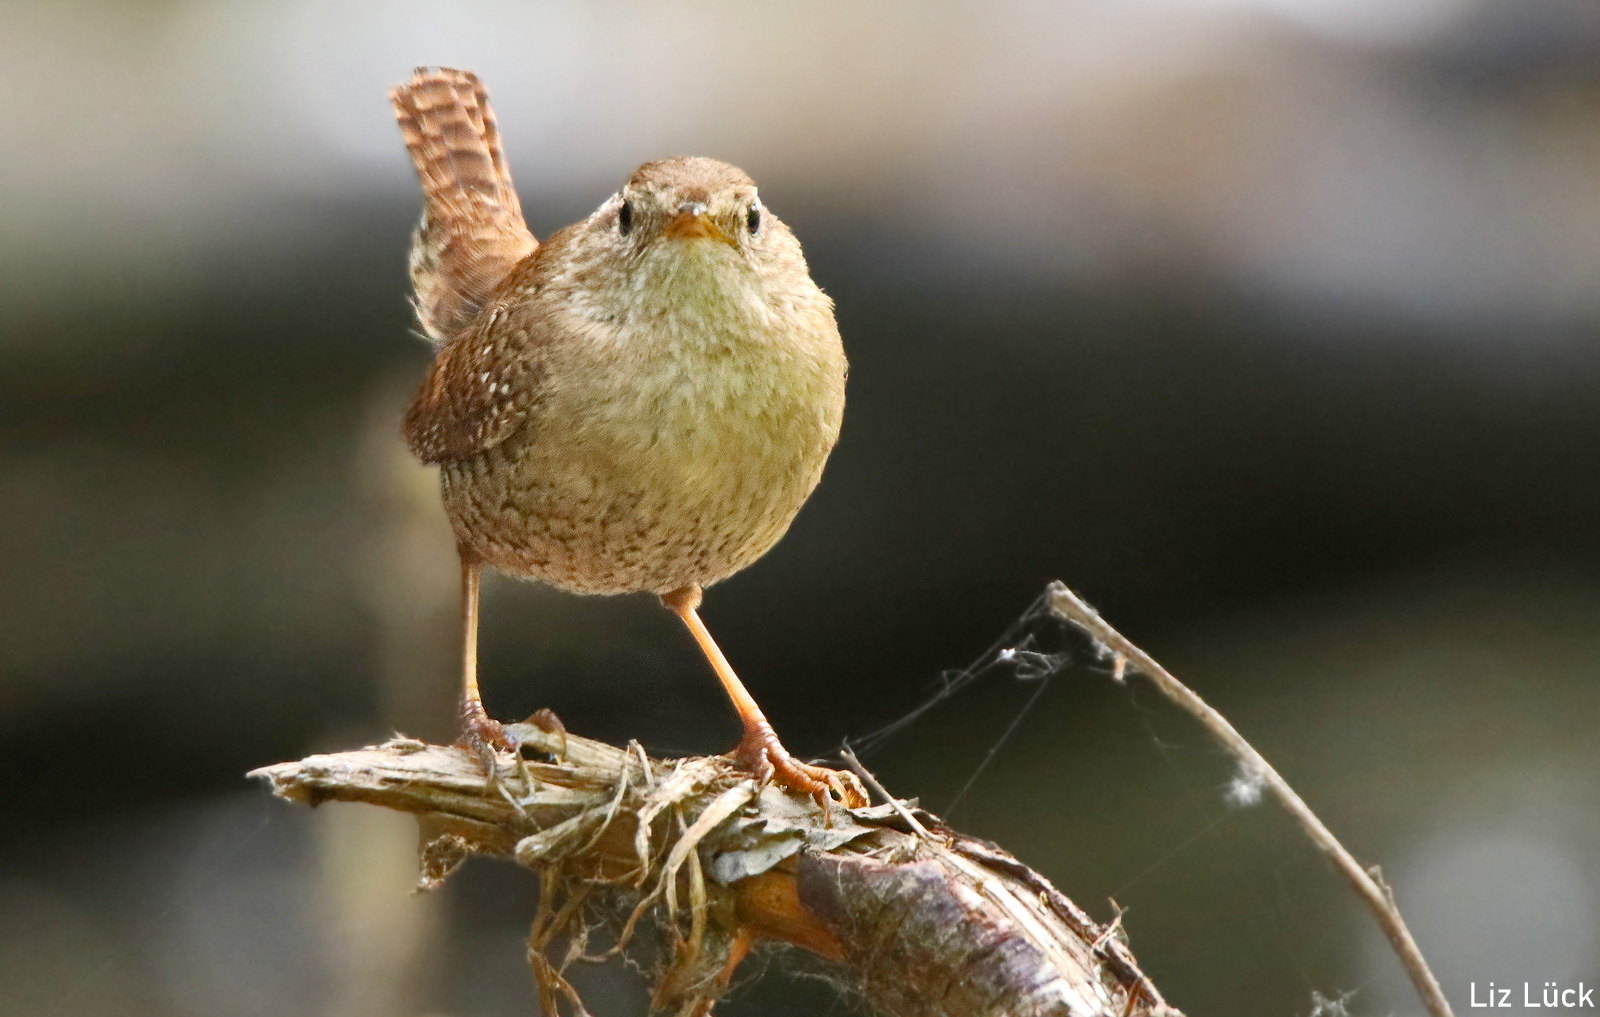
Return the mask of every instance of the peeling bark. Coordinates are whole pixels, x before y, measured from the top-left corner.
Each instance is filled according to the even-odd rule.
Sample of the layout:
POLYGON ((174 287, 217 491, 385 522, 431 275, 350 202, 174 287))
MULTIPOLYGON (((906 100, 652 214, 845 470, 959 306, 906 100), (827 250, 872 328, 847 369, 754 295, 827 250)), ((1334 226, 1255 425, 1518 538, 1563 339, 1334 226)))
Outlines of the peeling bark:
POLYGON ((855 810, 827 809, 771 786, 760 788, 722 757, 654 761, 635 745, 625 749, 519 725, 514 730, 541 759, 502 756, 492 781, 469 752, 399 738, 384 745, 257 769, 280 797, 313 805, 329 800, 362 801, 417 814, 422 831, 420 887, 431 889, 472 853, 508 856, 539 873, 543 885, 528 952, 546 1013, 588 1013, 564 974, 571 964, 627 953, 652 966, 654 1009, 690 1017, 707 1014, 753 942, 784 942, 833 963, 836 975, 887 1017, 1179 1017, 1136 965, 1117 924, 1100 926, 1038 874, 996 846, 957 833, 908 802, 855 810), (609 947, 590 953, 589 939, 619 907, 627 920, 608 924, 609 947), (650 950, 635 935, 642 927, 659 930, 650 950))

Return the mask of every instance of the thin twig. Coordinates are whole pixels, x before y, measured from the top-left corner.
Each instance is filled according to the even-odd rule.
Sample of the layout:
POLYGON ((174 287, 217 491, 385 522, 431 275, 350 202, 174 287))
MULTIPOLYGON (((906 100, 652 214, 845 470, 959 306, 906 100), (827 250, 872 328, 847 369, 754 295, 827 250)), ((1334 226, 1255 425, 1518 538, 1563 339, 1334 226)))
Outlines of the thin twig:
POLYGON ((914 833, 924 840, 933 840, 932 835, 901 802, 889 793, 870 771, 865 768, 853 750, 846 746, 840 750, 840 754, 852 770, 874 791, 884 798, 898 815, 909 825, 914 833))
POLYGON ((1056 582, 1047 591, 1050 608, 1059 616, 1079 626, 1113 654, 1147 676, 1165 696, 1199 720, 1237 759, 1246 773, 1261 780, 1366 903, 1400 959, 1432 1017, 1453 1017, 1451 1008, 1393 900, 1392 892, 1359 864, 1284 779, 1224 717, 1147 654, 1106 622, 1097 612, 1063 584, 1056 582))

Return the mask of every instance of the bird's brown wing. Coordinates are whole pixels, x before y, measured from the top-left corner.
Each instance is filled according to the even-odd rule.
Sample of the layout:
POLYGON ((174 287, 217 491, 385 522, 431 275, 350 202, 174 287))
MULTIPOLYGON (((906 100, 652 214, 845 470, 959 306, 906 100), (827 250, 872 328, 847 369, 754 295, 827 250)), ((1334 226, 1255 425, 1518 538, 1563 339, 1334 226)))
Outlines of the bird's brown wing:
POLYGON ((410 81, 390 91, 397 119, 425 195, 424 213, 413 239, 410 267, 419 322, 432 339, 440 343, 455 335, 480 312, 499 283, 538 246, 523 220, 499 133, 485 90, 473 73, 447 69, 418 68, 410 81))
POLYGON ((495 447, 522 426, 539 403, 544 375, 543 362, 526 329, 510 326, 498 307, 441 347, 403 421, 403 434, 412 452, 427 465, 465 460, 495 447))

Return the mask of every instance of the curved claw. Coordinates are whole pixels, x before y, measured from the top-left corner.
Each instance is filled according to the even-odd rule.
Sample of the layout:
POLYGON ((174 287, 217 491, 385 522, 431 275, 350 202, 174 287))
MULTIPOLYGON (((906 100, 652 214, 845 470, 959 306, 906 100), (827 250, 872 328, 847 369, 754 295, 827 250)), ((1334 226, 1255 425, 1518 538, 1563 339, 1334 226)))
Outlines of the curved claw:
POLYGON ((505 734, 516 743, 516 754, 521 761, 536 760, 548 763, 559 763, 566 760, 568 751, 568 737, 565 727, 556 715, 547 708, 542 708, 522 721, 504 725, 505 734))
MULTIPOLYGON (((829 788, 837 795, 837 799, 848 808, 861 808, 870 804, 870 800, 857 775, 852 772, 813 767, 822 774, 829 788)), ((813 796, 817 798, 819 806, 826 808, 826 804, 821 800, 822 791, 813 796)))

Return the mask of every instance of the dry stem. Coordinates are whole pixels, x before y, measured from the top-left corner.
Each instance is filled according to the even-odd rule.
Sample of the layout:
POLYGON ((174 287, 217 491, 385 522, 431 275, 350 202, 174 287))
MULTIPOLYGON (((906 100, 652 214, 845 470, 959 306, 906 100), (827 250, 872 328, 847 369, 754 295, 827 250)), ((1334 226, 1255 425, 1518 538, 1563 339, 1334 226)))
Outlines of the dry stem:
POLYGON ((1451 1008, 1397 908, 1390 888, 1381 879, 1361 866, 1282 777, 1225 718, 1146 653, 1106 622, 1097 612, 1063 584, 1056 582, 1047 591, 1048 605, 1060 617, 1079 626, 1115 656, 1118 677, 1125 662, 1148 677, 1164 695, 1200 721, 1236 759, 1248 777, 1261 780, 1365 902, 1395 950, 1432 1017, 1452 1017, 1451 1008))
POLYGON ((654 971, 653 1008, 688 1017, 705 1016, 756 939, 797 946, 833 963, 872 1006, 893 1017, 1180 1017, 1138 968, 1117 926, 1100 926, 1038 874, 995 846, 958 834, 909 802, 825 814, 813 801, 756 784, 723 757, 651 760, 635 745, 625 749, 516 724, 513 732, 546 757, 538 761, 502 755, 494 779, 485 779, 472 752, 407 740, 255 770, 281 797, 314 805, 330 799, 361 801, 414 813, 422 827, 422 887, 434 887, 472 852, 508 856, 540 873, 542 890, 528 951, 546 1014, 588 1013, 564 972, 573 963, 635 953, 641 926, 663 930, 654 971), (591 953, 588 940, 619 904, 626 916, 607 947, 591 953))

